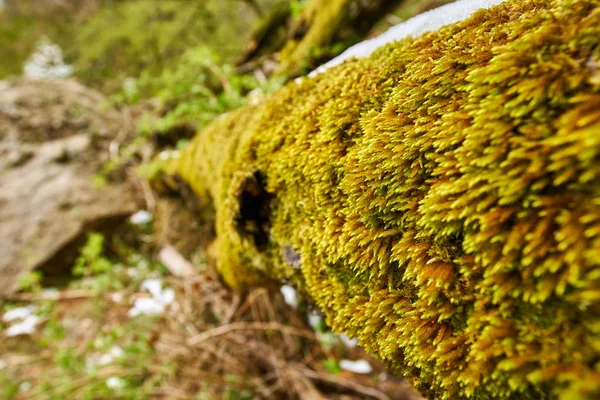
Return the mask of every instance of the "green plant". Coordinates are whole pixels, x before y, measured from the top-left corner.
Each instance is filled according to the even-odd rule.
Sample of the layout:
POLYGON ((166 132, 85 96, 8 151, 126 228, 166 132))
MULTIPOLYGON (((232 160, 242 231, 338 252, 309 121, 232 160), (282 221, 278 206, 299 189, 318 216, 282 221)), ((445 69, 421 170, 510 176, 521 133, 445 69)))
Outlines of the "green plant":
POLYGON ((109 271, 112 265, 110 261, 103 256, 104 242, 105 239, 103 235, 99 233, 90 233, 84 246, 80 251, 80 255, 77 259, 73 269, 73 275, 88 277, 93 275, 105 273, 109 271))
POLYGON ((20 277, 18 282, 18 286, 19 290, 28 291, 40 291, 41 287, 40 283, 43 275, 42 275, 41 271, 29 271, 20 277))
POLYGON ((202 127, 224 113, 240 107, 249 101, 248 95, 251 91, 255 98, 262 96, 275 90, 281 86, 282 80, 276 78, 262 82, 253 75, 239 75, 232 66, 222 63, 222 56, 217 56, 215 51, 204 45, 200 45, 187 50, 176 65, 165 69, 157 76, 149 71, 145 71, 136 79, 131 79, 125 89, 112 98, 117 103, 129 103, 153 96, 160 101, 159 107, 167 111, 164 116, 153 121, 151 131, 166 132, 175 127, 187 124, 197 127, 202 127))
POLYGON ((331 374, 336 375, 340 374, 342 371, 341 367, 340 369, 339 361, 336 359, 332 358, 328 358, 328 359, 323 360, 323 365, 331 374))
POLYGON ((57 343, 65 337, 65 330, 60 319, 56 314, 56 312, 50 312, 49 317, 44 326, 43 332, 41 337, 38 343, 43 347, 47 347, 57 343))
POLYGON ((9 400, 15 398, 19 392, 19 388, 22 383, 21 379, 17 379, 8 372, 6 371, 0 371, 0 393, 3 399, 9 400))

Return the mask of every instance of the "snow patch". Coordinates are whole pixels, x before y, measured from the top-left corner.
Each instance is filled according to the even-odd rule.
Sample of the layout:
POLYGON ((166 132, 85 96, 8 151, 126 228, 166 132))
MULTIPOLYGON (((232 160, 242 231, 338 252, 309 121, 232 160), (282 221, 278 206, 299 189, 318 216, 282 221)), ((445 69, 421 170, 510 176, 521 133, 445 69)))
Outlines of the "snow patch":
POLYGON ((41 322, 41 318, 35 314, 37 307, 33 305, 28 305, 30 306, 16 308, 8 311, 4 314, 2 320, 7 323, 12 324, 5 331, 4 333, 6 337, 10 337, 22 335, 32 334, 35 332, 37 325, 41 322))
POLYGON ((350 349, 355 348, 358 344, 358 340, 355 338, 351 338, 348 336, 344 334, 340 334, 339 337, 341 341, 346 347, 350 349))
POLYGON ((86 368, 91 371, 97 366, 105 366, 111 364, 116 361, 123 357, 124 352, 120 346, 114 345, 105 353, 94 353, 90 355, 86 358, 86 368))
POLYGON ((63 78, 71 76, 73 72, 73 67, 64 63, 62 51, 58 45, 52 43, 47 37, 43 37, 38 43, 35 50, 26 63, 24 67, 24 75, 29 78, 40 80, 47 80, 59 78, 63 78))
POLYGON ((339 363, 340 368, 347 371, 359 374, 368 374, 373 371, 372 366, 365 360, 358 360, 354 361, 348 360, 341 360, 339 363))
POLYGON ((41 318, 36 315, 30 315, 21 321, 11 326, 5 331, 5 335, 8 337, 31 334, 35 332, 37 325, 41 322, 41 318))
POLYGON ((118 377, 111 377, 106 380, 106 385, 111 389, 115 390, 123 388, 125 385, 125 381, 122 379, 118 377))
POLYGON ((152 216, 149 212, 144 210, 141 210, 131 215, 130 220, 131 223, 137 225, 142 225, 148 223, 152 220, 152 216))
POLYGON ((363 41, 351 47, 337 57, 324 64, 309 74, 310 78, 322 72, 351 58, 360 58, 368 56, 377 49, 389 43, 404 39, 410 36, 417 37, 429 31, 434 31, 439 29, 444 26, 452 24, 466 19, 476 11, 483 8, 489 8, 505 1, 506 0, 461 0, 442 6, 414 17, 404 22, 392 27, 382 34, 372 39, 363 41))
POLYGON ((21 320, 31 315, 37 311, 37 307, 33 305, 28 306, 15 308, 10 310, 5 313, 2 319, 5 322, 12 322, 16 320, 21 320))
POLYGON ((313 330, 317 331, 322 329, 322 324, 323 320, 321 316, 319 314, 311 313, 308 316, 308 321, 309 325, 313 328, 313 330))
POLYGON ((289 305, 294 308, 297 308, 298 304, 297 294, 295 289, 290 285, 285 285, 281 286, 280 291, 284 297, 284 301, 289 305))
POLYGON ((103 354, 98 357, 98 364, 103 366, 107 365, 120 358, 124 355, 124 351, 118 346, 113 346, 108 352, 108 353, 103 354))
POLYGON ((173 289, 169 288, 163 288, 161 280, 157 279, 147 279, 142 283, 141 288, 146 290, 151 294, 151 298, 140 298, 135 300, 132 308, 128 312, 128 317, 135 317, 141 315, 159 315, 163 313, 168 305, 172 303, 175 297, 175 293, 173 289))

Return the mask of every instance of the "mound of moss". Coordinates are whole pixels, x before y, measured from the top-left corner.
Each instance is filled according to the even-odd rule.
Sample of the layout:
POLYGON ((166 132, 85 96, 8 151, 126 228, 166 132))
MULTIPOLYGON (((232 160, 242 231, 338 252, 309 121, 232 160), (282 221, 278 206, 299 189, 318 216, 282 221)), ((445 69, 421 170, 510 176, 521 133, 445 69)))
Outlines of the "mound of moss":
POLYGON ((262 282, 265 277, 290 280, 322 310, 333 329, 357 337, 363 347, 409 378, 425 395, 442 399, 474 398, 537 399, 544 398, 583 399, 600 395, 600 0, 514 0, 474 14, 471 18, 415 39, 408 39, 381 48, 368 58, 348 62, 316 77, 288 85, 263 102, 226 115, 203 130, 170 166, 170 172, 184 178, 199 196, 213 200, 216 209, 219 267, 226 281, 239 289, 262 282))

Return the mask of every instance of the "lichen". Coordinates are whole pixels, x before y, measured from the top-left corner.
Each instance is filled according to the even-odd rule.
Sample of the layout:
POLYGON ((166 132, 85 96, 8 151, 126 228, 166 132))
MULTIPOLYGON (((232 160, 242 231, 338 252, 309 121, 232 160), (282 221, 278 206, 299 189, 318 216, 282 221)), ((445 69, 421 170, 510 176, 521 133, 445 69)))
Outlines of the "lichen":
POLYGON ((212 198, 217 213, 218 266, 228 284, 241 289, 269 278, 289 280, 321 309, 332 329, 357 338, 364 348, 410 379, 425 395, 442 399, 474 398, 479 399, 599 398, 600 382, 600 84, 597 66, 600 59, 600 0, 514 0, 474 14, 470 18, 415 39, 407 39, 381 48, 368 58, 347 62, 311 79, 290 84, 261 103, 228 114, 204 129, 170 166, 170 173, 180 175, 200 196, 212 198), (250 199, 262 210, 259 219, 244 220, 244 199, 250 199), (285 247, 298 254, 300 269, 290 264, 285 257, 285 247), (267 232, 267 241, 258 244, 253 232, 267 232))

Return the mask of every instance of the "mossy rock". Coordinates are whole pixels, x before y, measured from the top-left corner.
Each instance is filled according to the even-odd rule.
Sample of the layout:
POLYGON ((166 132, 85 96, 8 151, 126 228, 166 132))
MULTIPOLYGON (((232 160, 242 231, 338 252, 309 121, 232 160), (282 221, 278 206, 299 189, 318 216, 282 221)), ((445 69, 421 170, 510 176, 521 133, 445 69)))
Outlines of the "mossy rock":
POLYGON ((357 337, 364 348, 407 377, 427 396, 443 399, 475 398, 480 399, 600 398, 600 1, 595 0, 509 1, 417 39, 410 38, 380 48, 370 57, 347 62, 315 77, 292 83, 262 102, 224 116, 199 133, 170 168, 203 197, 215 201, 220 270, 230 285, 240 288, 259 283, 265 277, 290 280, 323 311, 332 329, 357 337))

